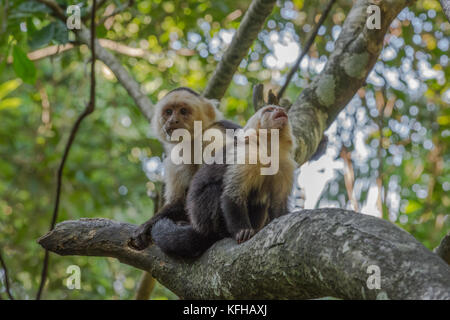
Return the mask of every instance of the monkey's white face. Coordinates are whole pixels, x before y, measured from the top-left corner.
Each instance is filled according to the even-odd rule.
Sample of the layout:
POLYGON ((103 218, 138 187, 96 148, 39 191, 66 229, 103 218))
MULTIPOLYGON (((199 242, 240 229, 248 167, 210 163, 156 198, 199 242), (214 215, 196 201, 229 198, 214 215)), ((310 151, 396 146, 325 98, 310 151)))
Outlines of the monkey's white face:
POLYGON ((174 130, 179 129, 186 129, 190 132, 192 128, 193 123, 192 119, 193 111, 191 107, 188 103, 179 101, 177 102, 174 101, 163 106, 161 113, 160 120, 161 124, 161 128, 167 136, 171 136, 174 130))
POLYGON ((284 108, 277 106, 273 105, 269 105, 264 107, 258 111, 259 115, 259 129, 283 129, 288 123, 288 116, 284 108))
POLYGON ((161 139, 170 143, 177 143, 170 140, 170 138, 173 132, 177 129, 187 129, 192 135, 194 130, 194 121, 202 121, 204 128, 216 120, 217 112, 214 106, 207 100, 202 97, 197 96, 187 91, 181 90, 170 93, 160 101, 156 107, 155 118, 153 124, 154 129, 161 139))

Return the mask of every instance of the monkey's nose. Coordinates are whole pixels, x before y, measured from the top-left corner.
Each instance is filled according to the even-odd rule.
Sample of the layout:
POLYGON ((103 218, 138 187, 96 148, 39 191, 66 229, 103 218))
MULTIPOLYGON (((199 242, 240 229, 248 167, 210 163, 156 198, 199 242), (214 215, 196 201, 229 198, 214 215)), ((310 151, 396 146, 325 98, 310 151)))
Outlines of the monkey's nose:
POLYGON ((277 110, 274 115, 274 119, 283 118, 287 118, 287 116, 286 112, 282 109, 281 108, 277 110))

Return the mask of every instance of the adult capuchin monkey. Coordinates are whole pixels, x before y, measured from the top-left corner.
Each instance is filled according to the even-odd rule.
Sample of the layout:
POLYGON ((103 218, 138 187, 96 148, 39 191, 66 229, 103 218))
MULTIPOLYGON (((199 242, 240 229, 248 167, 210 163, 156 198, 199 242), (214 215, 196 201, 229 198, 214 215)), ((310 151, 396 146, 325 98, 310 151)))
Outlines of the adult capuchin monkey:
MULTIPOLYGON (((294 142, 288 117, 284 109, 273 105, 268 105, 258 110, 248 121, 244 129, 245 163, 221 164, 205 164, 196 173, 189 187, 186 202, 186 209, 190 221, 190 225, 180 225, 169 219, 161 219, 153 226, 152 233, 153 240, 165 253, 183 257, 195 257, 200 255, 215 242, 226 237, 232 237, 239 243, 247 241, 268 222, 277 217, 286 214, 288 210, 288 200, 293 184, 294 172, 296 165, 293 155, 294 149, 294 142), (250 158, 261 149, 268 151, 273 155, 276 143, 278 143, 278 156, 264 163, 260 150, 255 163, 251 164, 250 158), (273 165, 278 160, 277 172, 264 175, 263 170, 273 165), (273 142, 271 135, 278 131, 279 141, 273 142), (259 132, 267 130, 267 140, 259 132), (257 145, 257 148, 249 148, 252 143, 257 145)), ((236 141, 231 144, 236 150, 236 141)))
POLYGON ((200 165, 191 160, 191 164, 182 163, 178 164, 173 163, 170 156, 172 150, 179 141, 171 141, 172 133, 177 129, 186 129, 192 136, 194 133, 194 121, 201 121, 203 131, 208 129, 215 128, 225 132, 225 129, 233 129, 242 128, 238 125, 228 120, 222 120, 222 115, 217 108, 217 101, 206 99, 192 89, 184 87, 180 87, 171 91, 162 99, 156 104, 151 126, 164 147, 167 156, 164 161, 165 175, 164 173, 165 190, 164 194, 165 204, 152 218, 140 226, 130 240, 129 245, 133 248, 139 250, 145 249, 151 242, 151 230, 153 225, 162 218, 168 218, 174 221, 183 222, 188 220, 185 209, 185 201, 188 188, 192 178, 197 171, 200 165))

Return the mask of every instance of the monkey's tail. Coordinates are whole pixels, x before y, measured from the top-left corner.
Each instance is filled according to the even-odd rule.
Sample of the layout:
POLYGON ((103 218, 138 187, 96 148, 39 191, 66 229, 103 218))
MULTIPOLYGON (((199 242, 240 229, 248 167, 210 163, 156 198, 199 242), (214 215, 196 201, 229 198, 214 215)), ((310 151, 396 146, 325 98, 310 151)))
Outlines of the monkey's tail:
POLYGON ((191 258, 199 256, 215 242, 218 240, 217 237, 209 237, 201 234, 194 230, 191 225, 179 225, 169 219, 165 218, 158 221, 152 228, 152 238, 154 243, 160 247, 162 251, 168 254, 187 258, 191 258))

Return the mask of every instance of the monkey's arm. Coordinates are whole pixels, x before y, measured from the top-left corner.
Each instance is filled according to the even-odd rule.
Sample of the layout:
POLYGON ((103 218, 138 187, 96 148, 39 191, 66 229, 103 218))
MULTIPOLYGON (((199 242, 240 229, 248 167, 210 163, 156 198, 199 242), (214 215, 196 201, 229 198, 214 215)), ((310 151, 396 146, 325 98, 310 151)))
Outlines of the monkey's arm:
POLYGON ((278 202, 273 202, 269 207, 268 214, 269 218, 268 222, 272 221, 272 220, 288 213, 288 209, 287 200, 286 201, 278 202))
POLYGON ((267 220, 268 214, 267 215, 268 210, 268 206, 265 204, 251 204, 248 209, 250 221, 253 228, 257 231, 258 231, 264 227, 267 220))
POLYGON ((251 238, 255 233, 250 222, 248 211, 246 203, 242 203, 223 193, 221 201, 221 205, 226 226, 228 231, 234 238, 238 243, 244 242, 251 238))
POLYGON ((158 221, 163 218, 167 218, 173 221, 187 221, 187 217, 184 205, 184 200, 180 199, 181 200, 174 201, 163 206, 160 211, 156 213, 153 217, 146 222, 139 226, 139 227, 129 241, 129 245, 135 249, 140 250, 144 249, 150 245, 152 241, 151 236, 151 230, 154 224, 158 221))

